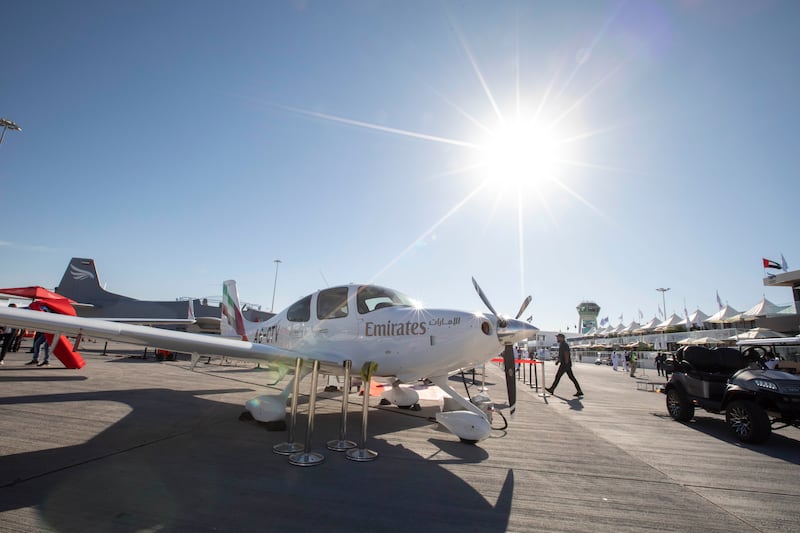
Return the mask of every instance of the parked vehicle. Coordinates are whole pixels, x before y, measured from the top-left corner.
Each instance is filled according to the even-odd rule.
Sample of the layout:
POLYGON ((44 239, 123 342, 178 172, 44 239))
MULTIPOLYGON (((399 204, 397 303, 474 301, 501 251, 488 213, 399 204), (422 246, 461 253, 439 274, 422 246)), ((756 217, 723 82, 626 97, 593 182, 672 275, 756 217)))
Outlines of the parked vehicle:
POLYGON ((673 362, 674 370, 662 392, 666 394, 667 410, 673 419, 683 422, 692 420, 696 406, 713 413, 724 414, 729 427, 739 441, 751 443, 760 443, 767 440, 772 430, 792 426, 800 428, 800 376, 777 370, 767 369, 764 363, 770 353, 763 346, 750 346, 742 351, 732 348, 709 349, 699 346, 689 346, 676 351, 673 362))
POLYGON ((611 365, 611 359, 609 354, 598 354, 597 356, 594 364, 599 365, 611 365))

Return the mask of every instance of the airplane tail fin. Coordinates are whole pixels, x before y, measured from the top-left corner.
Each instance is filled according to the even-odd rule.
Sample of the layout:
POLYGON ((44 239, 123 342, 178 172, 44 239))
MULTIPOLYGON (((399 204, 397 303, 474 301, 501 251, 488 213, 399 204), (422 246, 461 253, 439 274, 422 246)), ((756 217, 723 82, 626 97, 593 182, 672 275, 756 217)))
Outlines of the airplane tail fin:
POLYGON ((221 321, 220 327, 222 336, 237 337, 243 340, 248 340, 245 326, 245 320, 242 314, 239 299, 238 292, 235 280, 227 280, 223 282, 223 291, 221 321))
POLYGON ((117 300, 133 300, 131 298, 114 294, 106 291, 101 286, 94 260, 89 258, 72 258, 55 292, 78 302, 94 302, 112 299, 117 300))

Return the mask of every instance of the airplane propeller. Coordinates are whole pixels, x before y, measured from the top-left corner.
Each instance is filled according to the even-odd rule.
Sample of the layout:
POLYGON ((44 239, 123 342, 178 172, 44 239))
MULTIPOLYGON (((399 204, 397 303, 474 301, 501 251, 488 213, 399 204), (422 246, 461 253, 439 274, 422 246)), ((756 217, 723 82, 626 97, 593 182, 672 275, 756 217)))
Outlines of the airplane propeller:
POLYGON ((515 315, 515 319, 519 319, 532 300, 532 296, 528 295, 523 302, 516 316, 515 315))
POLYGON ((532 299, 530 295, 525 298, 514 320, 510 320, 498 315, 488 299, 473 276, 472 281, 479 296, 483 302, 497 320, 497 333, 499 341, 504 344, 503 357, 509 406, 509 412, 513 415, 515 410, 516 398, 516 386, 515 361, 513 345, 519 339, 515 339, 516 334, 525 329, 517 326, 521 325, 518 320, 530 303, 532 299))

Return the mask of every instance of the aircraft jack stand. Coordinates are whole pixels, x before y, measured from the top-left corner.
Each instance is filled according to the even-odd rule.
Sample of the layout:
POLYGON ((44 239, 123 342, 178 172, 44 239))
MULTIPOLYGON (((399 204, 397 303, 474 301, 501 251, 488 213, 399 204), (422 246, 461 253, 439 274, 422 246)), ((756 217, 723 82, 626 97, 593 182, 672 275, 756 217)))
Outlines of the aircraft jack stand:
POLYGON ((365 462, 375 460, 379 456, 377 452, 370 450, 366 448, 367 424, 368 417, 369 397, 371 382, 371 375, 369 379, 365 380, 363 384, 364 390, 362 409, 362 427, 360 443, 358 448, 351 449, 347 450, 346 455, 347 459, 359 462, 365 462))
POLYGON ((340 428, 338 440, 331 440, 327 442, 327 448, 332 451, 344 451, 357 447, 356 443, 345 439, 346 433, 348 406, 350 376, 352 361, 347 359, 343 364, 344 368, 344 383, 342 401, 342 407, 340 428))
POLYGON ((309 401, 309 407, 306 437, 304 451, 293 454, 289 456, 289 463, 296 466, 312 466, 320 464, 325 460, 324 456, 317 452, 312 452, 310 447, 314 424, 315 406, 319 368, 320 364, 319 360, 314 360, 312 370, 312 380, 309 401))
POLYGON ((290 455, 298 452, 304 448, 294 440, 294 435, 296 422, 297 402, 299 391, 300 374, 302 367, 302 358, 297 358, 296 362, 293 386, 290 419, 288 430, 288 441, 273 445, 273 452, 282 455, 290 455))

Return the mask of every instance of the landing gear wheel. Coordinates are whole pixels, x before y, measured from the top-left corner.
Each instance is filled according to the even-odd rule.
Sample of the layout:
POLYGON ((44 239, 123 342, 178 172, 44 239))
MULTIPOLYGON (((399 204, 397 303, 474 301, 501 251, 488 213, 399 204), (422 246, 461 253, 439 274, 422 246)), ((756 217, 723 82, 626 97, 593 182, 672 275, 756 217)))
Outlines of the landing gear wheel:
POLYGON ((420 411, 421 409, 420 405, 417 403, 410 405, 398 405, 399 409, 415 411, 420 411))
POLYGON ((771 428, 769 418, 765 411, 754 402, 747 400, 736 400, 729 405, 726 411, 726 421, 729 427, 736 437, 742 442, 757 444, 766 441, 769 437, 771 433, 771 428))
POLYGON ((473 445, 477 444, 478 441, 476 440, 472 440, 461 438, 460 437, 460 441, 463 443, 473 445))
POLYGON ((689 399, 685 391, 682 388, 674 387, 668 390, 666 402, 667 409, 671 417, 675 420, 681 422, 687 422, 693 418, 695 410, 693 403, 689 399))

